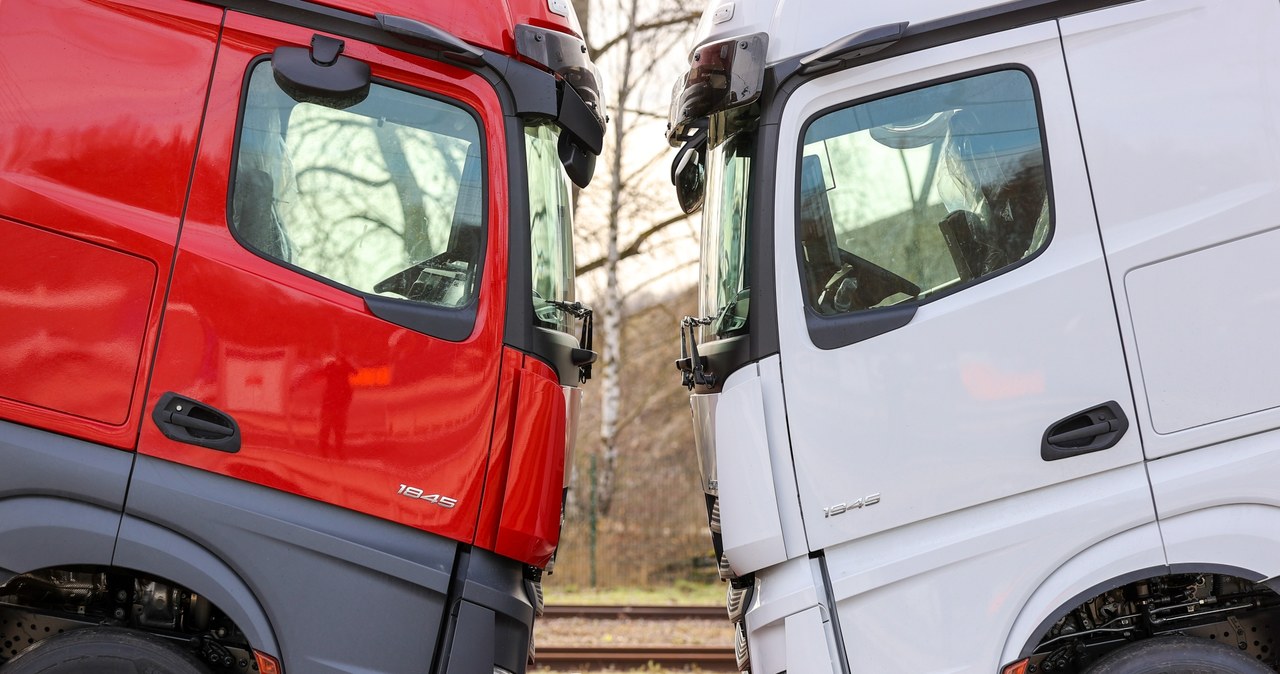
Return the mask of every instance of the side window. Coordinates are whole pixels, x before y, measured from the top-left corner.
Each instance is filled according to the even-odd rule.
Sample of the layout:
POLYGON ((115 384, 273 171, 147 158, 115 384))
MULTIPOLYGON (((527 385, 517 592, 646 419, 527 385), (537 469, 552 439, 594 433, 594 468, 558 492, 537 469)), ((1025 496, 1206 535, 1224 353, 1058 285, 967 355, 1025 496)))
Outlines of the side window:
POLYGON ((558 156, 558 132, 553 125, 542 123, 526 125, 524 136, 528 172, 533 302, 536 325, 571 332, 571 317, 552 302, 574 302, 574 260, 571 199, 567 176, 558 156))
POLYGON ((261 254, 359 292, 401 298, 445 308, 465 307, 475 299, 483 247, 484 177, 479 126, 472 114, 462 107, 374 82, 364 101, 344 109, 293 100, 276 84, 270 63, 264 62, 253 68, 243 113, 229 217, 233 231, 242 243, 261 254))
POLYGON ((719 198, 709 199, 703 213, 702 250, 702 276, 700 284, 701 314, 716 317, 706 328, 704 340, 730 336, 746 328, 750 302, 750 291, 747 266, 749 259, 748 219, 750 214, 750 184, 754 138, 752 134, 740 133, 710 151, 708 159, 707 190, 719 198))
POLYGON ((1052 225, 1045 156, 1033 87, 1029 75, 1019 70, 1005 70, 973 76, 823 113, 808 124, 804 137, 798 184, 800 250, 807 304, 819 314, 833 316, 934 298, 995 274, 1041 251, 1050 237, 1052 225))

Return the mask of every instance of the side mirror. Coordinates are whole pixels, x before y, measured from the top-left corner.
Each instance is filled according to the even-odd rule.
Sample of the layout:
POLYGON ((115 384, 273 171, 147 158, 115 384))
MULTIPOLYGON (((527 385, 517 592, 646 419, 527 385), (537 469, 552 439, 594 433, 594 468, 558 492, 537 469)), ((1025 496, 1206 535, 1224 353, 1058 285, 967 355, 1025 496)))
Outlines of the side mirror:
POLYGON ((678 202, 683 212, 690 215, 702 207, 706 185, 706 156, 707 135, 705 130, 699 130, 678 151, 672 165, 671 179, 676 189, 678 202))
POLYGON ((290 97, 299 102, 308 102, 339 109, 349 108, 363 101, 368 96, 371 80, 370 66, 366 63, 340 55, 344 47, 344 41, 317 34, 312 37, 310 49, 295 47, 279 47, 273 53, 271 61, 276 82, 290 97))
POLYGON ((568 176, 578 188, 585 188, 590 182, 595 170, 597 155, 582 147, 580 143, 573 139, 569 133, 562 133, 559 138, 558 145, 558 154, 568 176))
POLYGON ((678 144, 696 122, 718 113, 752 104, 760 97, 763 87, 768 38, 764 32, 710 43, 695 49, 690 58, 690 69, 676 81, 669 113, 667 136, 672 145, 678 144))

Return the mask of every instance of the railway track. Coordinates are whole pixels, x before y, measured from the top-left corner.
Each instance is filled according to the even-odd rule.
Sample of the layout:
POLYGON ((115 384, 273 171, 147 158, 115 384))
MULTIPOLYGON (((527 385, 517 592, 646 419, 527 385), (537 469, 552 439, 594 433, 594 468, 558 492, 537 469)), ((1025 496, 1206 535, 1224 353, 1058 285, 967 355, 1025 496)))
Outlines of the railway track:
POLYGON ((580 618, 608 620, 617 619, 652 620, 703 619, 710 620, 728 620, 726 610, 723 606, 631 606, 577 605, 546 605, 543 618, 580 618))
MULTIPOLYGON (((563 671, 577 671, 611 669, 633 669, 653 665, 677 668, 695 668, 706 671, 737 671, 736 660, 731 646, 727 644, 722 646, 683 646, 665 645, 643 646, 630 645, 602 646, 537 646, 534 666, 563 671)), ((583 619, 593 621, 661 621, 688 620, 727 621, 726 609, 718 606, 664 606, 570 605, 547 605, 542 619, 553 621, 557 619, 583 619)))
POLYGON ((694 666, 705 671, 737 671, 735 656, 731 648, 714 646, 628 646, 605 648, 596 646, 586 647, 540 647, 536 648, 535 666, 556 669, 584 670, 589 669, 632 669, 650 664, 671 667, 685 667, 694 666))

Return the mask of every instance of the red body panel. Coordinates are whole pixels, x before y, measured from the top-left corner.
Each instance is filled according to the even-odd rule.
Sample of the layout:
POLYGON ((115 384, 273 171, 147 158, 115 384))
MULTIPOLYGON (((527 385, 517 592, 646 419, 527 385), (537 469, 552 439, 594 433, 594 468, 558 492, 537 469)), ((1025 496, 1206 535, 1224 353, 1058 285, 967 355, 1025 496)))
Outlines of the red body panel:
POLYGON ((477 545, 536 566, 545 566, 558 544, 563 491, 566 413, 564 394, 553 370, 541 361, 507 348, 503 358, 502 388, 495 425, 493 455, 488 472, 485 500, 476 537, 477 545))
POLYGON ((474 544, 485 549, 492 550, 496 547, 499 527, 509 471, 511 450, 511 441, 514 430, 520 382, 525 355, 509 348, 504 348, 501 369, 500 381, 489 461, 486 472, 485 485, 485 494, 478 520, 474 544))
MULTIPOLYGON (((2 0, 0 12, 0 209, 0 417, 235 477, 478 545, 529 564, 544 565, 558 542, 564 461, 565 403, 556 375, 544 362, 503 346, 509 197, 505 121, 496 93, 484 78, 460 68, 345 39, 345 54, 371 64, 374 77, 460 102, 483 119, 488 195, 487 241, 475 329, 462 343, 436 339, 373 316, 359 296, 256 255, 232 238, 227 222, 228 190, 243 85, 251 63, 282 45, 308 46, 315 31, 230 11, 218 46, 222 9, 168 0, 2 0), (148 418, 161 395, 172 390, 229 414, 241 427, 241 450, 227 453, 170 440, 148 418), (408 496, 416 493, 441 495, 439 503, 408 496)), ((522 22, 577 33, 576 21, 552 13, 545 0, 410 5, 394 0, 356 0, 341 7, 364 13, 386 12, 426 21, 484 47, 513 52, 513 26, 522 22)))
POLYGON ((137 438, 144 386, 155 337, 213 58, 221 10, 196 4, 145 0, 83 2, 75 0, 6 0, 0 3, 0 168, 0 203, 10 221, 3 224, 4 249, 0 272, 0 417, 122 448, 132 448, 137 438))
POLYGON ((480 504, 498 386, 505 294, 507 210, 505 139, 500 105, 493 88, 478 75, 435 62, 400 54, 347 39, 345 54, 371 64, 375 77, 457 100, 479 111, 487 146, 489 205, 488 241, 474 333, 465 342, 451 343, 391 324, 369 313, 361 297, 291 270, 248 251, 231 237, 227 223, 228 179, 242 85, 251 61, 282 44, 308 45, 315 31, 229 12, 218 63, 148 404, 150 408, 166 390, 195 398, 232 416, 241 425, 242 449, 229 454, 167 440, 152 423, 144 426, 139 448, 141 452, 265 485, 461 540, 472 541, 480 504), (403 495, 401 485, 458 501, 453 508, 403 495))
POLYGON ((50 232, 0 219, 0 239, 8 244, 0 249, 0 341, 0 389, 8 399, 115 426, 127 422, 156 276, 156 265, 147 260, 50 232))
POLYGON ((530 24, 574 34, 580 37, 582 32, 575 15, 570 12, 568 17, 551 12, 547 0, 496 0, 492 2, 438 2, 427 5, 401 0, 318 0, 320 4, 372 16, 382 13, 415 19, 440 28, 469 43, 510 54, 515 54, 513 26, 521 24, 530 24))

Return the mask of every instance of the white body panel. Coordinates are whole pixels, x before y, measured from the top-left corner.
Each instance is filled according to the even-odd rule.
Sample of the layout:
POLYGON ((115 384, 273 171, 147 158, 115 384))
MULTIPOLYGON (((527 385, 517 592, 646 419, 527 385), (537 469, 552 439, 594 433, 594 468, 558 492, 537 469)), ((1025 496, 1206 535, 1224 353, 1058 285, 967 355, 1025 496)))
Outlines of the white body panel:
POLYGON ((720 489, 724 553, 735 571, 741 574, 807 554, 803 523, 801 519, 788 441, 779 359, 775 356, 731 375, 714 406, 716 467, 720 489))
POLYGON ((1174 0, 1136 3, 1062 20, 1063 38, 1093 182, 1094 193, 1125 339, 1149 459, 1280 426, 1280 394, 1274 383, 1280 372, 1280 357, 1274 347, 1280 294, 1274 291, 1280 240, 1270 232, 1280 225, 1280 71, 1280 5, 1269 0, 1243 0, 1232 3, 1174 0))
MULTIPOLYGON (((1107 451, 1049 463, 1040 458, 1041 433, 1058 419, 1111 399, 1132 415, 1128 380, 1055 23, 1047 23, 917 53, 826 77, 801 87, 792 97, 780 131, 783 139, 797 139, 805 119, 840 102, 986 68, 1016 63, 1031 70, 1042 102, 1055 202, 1055 234, 1045 253, 1021 268, 922 307, 907 327, 830 352, 812 346, 805 323, 795 257, 777 256, 780 340, 795 469, 810 547, 824 550, 851 672, 992 672, 1002 663, 1008 635, 1028 601, 1059 566, 1114 537, 1134 547, 1123 556, 1089 563, 1094 574, 1124 573, 1131 562, 1150 568, 1165 564, 1136 431, 1107 451), (823 517, 825 507, 872 493, 881 493, 880 503, 836 517, 823 517)), ((779 622, 760 627, 768 595, 748 617, 754 671, 778 671, 796 636, 779 645, 779 622)), ((794 195, 784 188, 777 194, 777 250, 794 250, 794 195)), ((779 185, 795 185, 796 144, 783 140, 778 159, 779 185)), ((762 589, 773 582, 773 569, 757 573, 762 589)), ((1087 587, 1111 576, 1078 578, 1087 587)))
MULTIPOLYGON (((854 674, 938 674, 956 672, 992 674, 1004 663, 1005 638, 1031 598, 1058 567, 1109 538, 1123 535, 1126 544, 1135 546, 1108 563, 1099 560, 1089 571, 1104 573, 1120 571, 1131 562, 1148 569, 1164 563, 1159 537, 1150 515, 1151 504, 1141 465, 1134 465, 906 526, 828 549, 826 557, 850 669, 854 674)), ((1085 589, 1112 576, 1082 576, 1076 581, 1085 589)))
POLYGON ((828 0, 780 0, 776 3, 745 0, 713 0, 704 13, 695 34, 695 45, 712 40, 763 32, 770 34, 767 61, 771 63, 819 49, 855 31, 906 21, 917 24, 983 8, 993 4, 988 0, 895 0, 891 2, 832 2, 828 0))
MULTIPOLYGON (((1049 485, 1141 462, 1139 434, 1130 432, 1112 449, 1051 463, 1041 460, 1041 435, 1055 421, 1113 399, 1132 417, 1129 388, 1104 261, 1094 218, 1055 24, 1047 23, 925 51, 833 75, 802 86, 791 98, 780 128, 782 139, 798 138, 801 124, 813 114, 838 103, 962 73, 1013 63, 1029 66, 1039 86, 1051 165, 1056 217, 1052 242, 1038 259, 964 291, 921 306, 909 326, 829 352, 813 346, 806 328, 796 257, 778 255, 779 329, 793 453, 809 541, 814 550, 1049 485), (825 507, 875 493, 882 494, 879 504, 836 517, 823 517, 825 507)), ((779 185, 794 185, 796 146, 784 140, 778 160, 779 185)), ((794 194, 785 188, 777 194, 777 223, 793 222, 794 194)), ((796 237, 790 226, 777 227, 776 250, 794 250, 796 237)), ((1146 489, 1145 477, 1135 472, 1133 488, 1146 489)))
POLYGON ((778 512, 778 503, 773 483, 773 466, 769 453, 760 380, 754 368, 746 368, 730 376, 717 404, 716 443, 718 479, 721 496, 721 522, 725 555, 736 572, 743 573, 751 569, 774 565, 787 559, 778 512))
POLYGON ((804 556, 809 552, 800 505, 790 447, 780 357, 773 356, 758 363, 768 438, 768 443, 773 473, 775 491, 778 503, 778 514, 782 527, 784 544, 788 559, 804 556))
POLYGON ((1152 461, 1148 465, 1169 561, 1171 565, 1206 564, 1246 570, 1264 577, 1280 577, 1280 500, 1280 432, 1271 432, 1234 440, 1215 446, 1152 461))
POLYGON ((815 561, 807 558, 796 558, 757 574, 755 601, 745 617, 753 671, 766 672, 792 671, 825 672, 840 672, 833 631, 829 627, 829 615, 821 573, 815 561), (806 628, 820 628, 816 634, 807 633, 806 628), (826 643, 826 648, 817 648, 817 643, 826 643))
MULTIPOLYGON (((849 674, 994 673, 1024 652, 1065 609, 1126 579, 1192 570, 1232 573, 1253 580, 1280 576, 1280 282, 1280 4, 1273 0, 1144 0, 898 56, 820 77, 795 90, 781 119, 774 207, 779 358, 745 368, 754 384, 726 388, 716 418, 719 462, 750 460, 735 478, 738 496, 720 481, 727 551, 730 518, 758 530, 735 532, 734 570, 756 573, 757 593, 747 618, 753 672, 838 671, 831 617, 838 618, 849 674), (822 111, 930 82, 1012 64, 1031 72, 1038 92, 1053 192, 1054 235, 1042 254, 1022 266, 920 307, 908 325, 864 341, 828 351, 813 346, 806 324, 795 228, 798 143, 806 121, 822 111), (1041 434, 1059 419, 1113 399, 1133 424, 1118 446, 1050 463, 1040 457, 1041 434), (825 508, 873 494, 879 503, 829 518, 825 508), (829 584, 816 560, 802 558, 802 548, 823 553, 829 584), (749 550, 756 535, 768 537, 767 554, 749 550)), ((768 31, 770 63, 816 49, 844 35, 885 23, 928 20, 989 5, 985 2, 819 3, 814 0, 735 3, 730 17, 713 24, 714 2, 697 40, 768 31)))
POLYGON ((1157 569, 1167 564, 1160 528, 1157 524, 1151 523, 1128 530, 1106 539, 1081 552, 1056 568, 1023 603, 1022 608, 1008 633, 1001 663, 1013 662, 1027 654, 1022 651, 1027 643, 1035 643, 1047 627, 1046 623, 1060 617, 1062 611, 1077 604, 1081 599, 1100 590, 1097 584, 1138 574, 1158 575, 1157 569))

